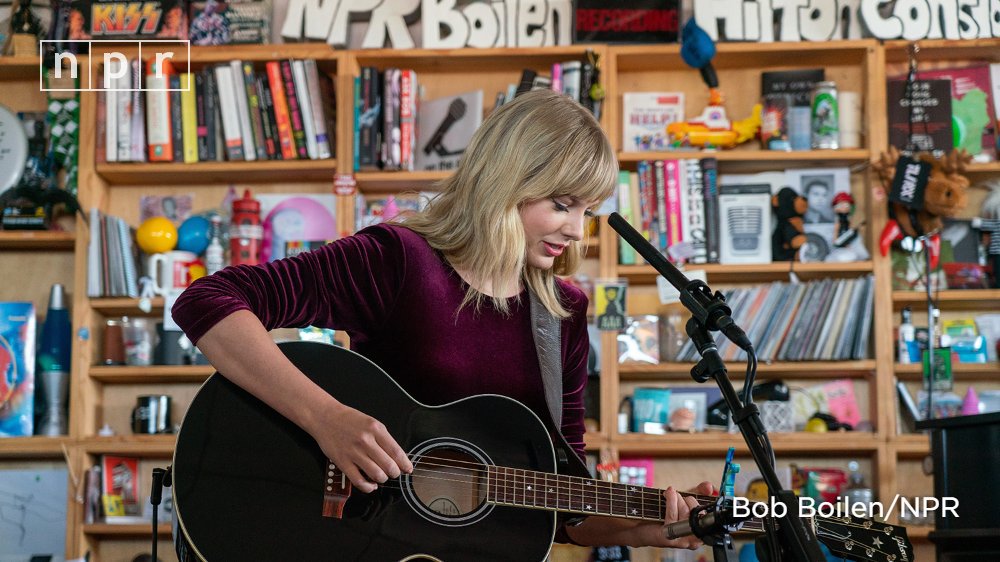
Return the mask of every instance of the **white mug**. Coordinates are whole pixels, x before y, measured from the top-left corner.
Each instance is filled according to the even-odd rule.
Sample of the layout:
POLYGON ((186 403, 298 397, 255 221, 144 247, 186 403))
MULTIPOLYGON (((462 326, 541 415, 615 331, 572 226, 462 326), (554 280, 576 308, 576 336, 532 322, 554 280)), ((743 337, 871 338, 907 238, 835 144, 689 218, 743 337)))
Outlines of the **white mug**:
POLYGON ((205 274, 205 266, 193 252, 183 251, 170 251, 163 253, 157 253, 150 256, 148 262, 148 270, 153 292, 162 296, 185 289, 191 282, 205 274))

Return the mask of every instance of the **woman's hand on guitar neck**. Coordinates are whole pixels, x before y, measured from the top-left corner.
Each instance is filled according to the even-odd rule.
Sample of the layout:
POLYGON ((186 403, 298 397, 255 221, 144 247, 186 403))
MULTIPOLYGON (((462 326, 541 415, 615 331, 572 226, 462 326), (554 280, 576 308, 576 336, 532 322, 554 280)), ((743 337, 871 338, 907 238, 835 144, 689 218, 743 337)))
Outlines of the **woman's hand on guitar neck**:
POLYGON ((336 404, 323 409, 323 414, 319 415, 317 424, 308 430, 324 452, 347 477, 356 488, 365 493, 373 492, 380 483, 384 483, 390 478, 397 478, 403 473, 412 473, 413 466, 405 453, 381 422, 355 409, 336 402, 336 404))
MULTIPOLYGON (((702 540, 692 535, 671 540, 666 538, 666 525, 679 521, 687 520, 692 509, 698 505, 697 499, 691 495, 682 495, 672 487, 668 487, 663 493, 666 504, 664 523, 658 525, 654 524, 645 524, 643 530, 647 535, 647 540, 643 541, 646 545, 653 546, 695 550, 704 544, 702 540)), ((715 494, 714 486, 709 482, 705 481, 689 492, 692 494, 710 496, 715 494)))

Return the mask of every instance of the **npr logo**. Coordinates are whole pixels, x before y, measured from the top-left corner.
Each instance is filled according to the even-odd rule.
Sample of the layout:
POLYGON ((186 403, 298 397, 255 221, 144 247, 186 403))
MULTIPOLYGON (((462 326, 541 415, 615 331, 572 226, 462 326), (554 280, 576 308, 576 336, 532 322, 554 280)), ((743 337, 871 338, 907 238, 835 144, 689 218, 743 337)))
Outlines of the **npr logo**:
POLYGON ((179 72, 190 72, 190 41, 186 40, 41 40, 39 67, 39 85, 41 91, 183 91, 179 88, 170 88, 164 73, 164 64, 170 64, 179 72), (157 79, 143 80, 137 85, 130 80, 122 81, 133 73, 131 61, 136 59, 141 62, 140 75, 157 79), (57 43, 51 70, 46 69, 43 58, 47 52, 45 43, 57 43), (81 54, 57 50, 67 44, 82 45, 77 50, 81 54), (47 84, 45 79, 48 72, 52 74, 47 84), (184 63, 176 62, 182 58, 184 63), (182 63, 184 70, 178 67, 182 63), (89 52, 89 56, 82 54, 89 52))

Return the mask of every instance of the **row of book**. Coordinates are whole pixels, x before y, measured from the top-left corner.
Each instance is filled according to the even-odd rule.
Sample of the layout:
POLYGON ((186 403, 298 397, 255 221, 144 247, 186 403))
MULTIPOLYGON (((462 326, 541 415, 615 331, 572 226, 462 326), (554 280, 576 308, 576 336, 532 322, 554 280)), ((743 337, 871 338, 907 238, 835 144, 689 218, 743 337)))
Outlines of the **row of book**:
POLYGON ((91 208, 89 216, 90 234, 88 245, 88 265, 87 296, 92 298, 99 297, 122 297, 139 298, 138 278, 141 272, 141 253, 135 242, 134 231, 122 218, 102 213, 96 208, 91 208))
POLYGON ((159 68, 147 63, 144 75, 143 62, 138 59, 127 61, 111 59, 104 71, 109 77, 109 88, 98 92, 97 125, 97 162, 175 162, 331 159, 335 130, 334 90, 331 78, 319 71, 315 59, 268 61, 261 72, 250 62, 235 60, 189 73, 177 73, 168 60, 159 68))
MULTIPOLYGON (((354 105, 354 169, 360 171, 387 170, 450 170, 456 167, 461 156, 482 120, 484 108, 482 91, 478 90, 431 100, 423 100, 417 72, 411 69, 388 68, 383 71, 371 66, 364 66, 355 80, 354 105)), ((511 83, 506 90, 498 93, 494 108, 512 100, 518 93, 543 88, 560 91, 579 102, 598 116, 601 103, 590 94, 597 75, 591 62, 568 61, 552 65, 552 76, 540 75, 532 69, 523 69, 519 84, 511 83)))
MULTIPOLYGON (((720 227, 718 201, 717 161, 713 158, 641 161, 636 172, 619 171, 618 200, 619 213, 654 245, 674 261, 685 261, 696 264, 720 263, 720 227), (686 250, 683 256, 671 255, 669 250, 684 241, 686 250)), ((631 246, 620 240, 619 263, 623 265, 633 265, 642 261, 631 246)))
MULTIPOLYGON (((753 343, 759 362, 782 361, 860 360, 869 358, 870 337, 873 318, 874 276, 867 276, 849 279, 824 279, 801 283, 775 282, 767 285, 724 291, 726 300, 733 312, 733 318, 746 332, 753 343)), ((717 343, 723 359, 729 361, 745 359, 745 353, 719 333, 717 343)), ((697 361, 697 350, 689 340, 681 349, 677 361, 697 361)))

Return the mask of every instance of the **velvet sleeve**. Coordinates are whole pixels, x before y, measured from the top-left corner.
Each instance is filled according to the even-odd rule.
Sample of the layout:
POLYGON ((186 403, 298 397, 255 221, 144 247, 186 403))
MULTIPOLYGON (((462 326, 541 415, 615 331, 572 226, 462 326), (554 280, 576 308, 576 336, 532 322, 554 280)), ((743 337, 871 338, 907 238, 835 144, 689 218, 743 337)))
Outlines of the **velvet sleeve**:
POLYGON ((584 393, 588 378, 587 368, 590 348, 586 315, 588 299, 582 291, 568 284, 561 284, 565 303, 573 315, 565 320, 562 328, 563 370, 563 403, 561 432, 567 442, 583 461, 585 457, 584 393))
POLYGON ((248 310, 257 316, 268 330, 285 327, 302 327, 310 325, 345 330, 353 338, 361 340, 381 328, 392 308, 406 274, 405 246, 398 227, 379 225, 324 246, 314 251, 256 266, 234 266, 197 280, 180 295, 171 310, 174 320, 195 344, 219 320, 239 310, 248 310))

